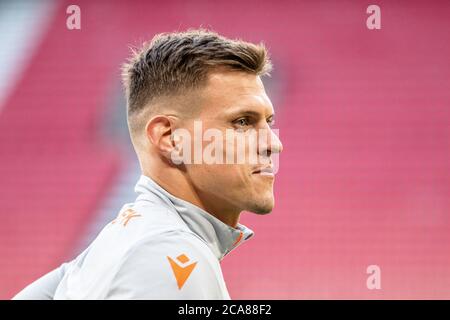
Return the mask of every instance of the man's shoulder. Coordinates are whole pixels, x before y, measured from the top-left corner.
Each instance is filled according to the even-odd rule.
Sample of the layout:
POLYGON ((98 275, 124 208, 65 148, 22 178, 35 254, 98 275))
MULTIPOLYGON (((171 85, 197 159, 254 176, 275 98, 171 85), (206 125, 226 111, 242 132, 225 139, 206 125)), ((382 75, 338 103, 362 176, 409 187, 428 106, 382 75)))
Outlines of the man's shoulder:
POLYGON ((219 263, 217 258, 202 239, 194 233, 185 229, 178 227, 159 227, 161 228, 156 228, 131 245, 127 251, 123 255, 122 262, 126 263, 135 258, 154 256, 168 257, 169 261, 175 259, 182 262, 195 258, 214 264, 219 263))
POLYGON ((116 273, 111 282, 111 286, 106 298, 137 298, 154 299, 213 298, 224 299, 227 295, 218 260, 205 244, 194 234, 185 230, 176 228, 174 229, 162 229, 157 232, 145 237, 133 244, 122 257, 116 273))
POLYGON ((143 205, 125 205, 120 211, 116 218, 104 228, 105 234, 127 244, 131 250, 142 245, 147 245, 178 242, 178 244, 186 244, 203 247, 207 245, 200 237, 189 228, 177 212, 159 204, 148 203, 143 205))
MULTIPOLYGON (((203 240, 199 238, 196 234, 177 225, 159 225, 149 228, 147 232, 139 233, 134 237, 124 236, 124 229, 114 223, 109 230, 104 230, 100 236, 93 242, 81 259, 76 259, 64 277, 56 296, 60 298, 95 299, 181 299, 199 298, 226 299, 228 294, 224 283, 218 260, 203 240)), ((130 227, 126 232, 133 232, 130 227)))
POLYGON ((212 259, 216 257, 209 248, 205 241, 192 231, 188 227, 179 216, 168 209, 160 206, 146 205, 148 206, 124 206, 115 219, 106 226, 90 246, 86 261, 82 262, 85 266, 97 264, 100 259, 105 264, 110 264, 116 266, 129 261, 130 259, 143 254, 147 256, 166 253, 168 255, 183 251, 195 253, 197 256, 201 255, 208 259, 212 259))

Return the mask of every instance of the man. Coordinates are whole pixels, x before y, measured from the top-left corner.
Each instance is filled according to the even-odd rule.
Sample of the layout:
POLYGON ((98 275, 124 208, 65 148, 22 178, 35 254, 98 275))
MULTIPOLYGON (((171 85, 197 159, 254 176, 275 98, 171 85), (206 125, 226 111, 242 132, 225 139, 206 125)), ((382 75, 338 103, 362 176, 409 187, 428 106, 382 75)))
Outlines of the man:
POLYGON ((74 260, 49 273, 26 288, 14 298, 21 299, 230 299, 221 271, 220 262, 229 252, 254 235, 252 231, 239 223, 240 213, 245 210, 259 214, 270 213, 274 205, 273 187, 274 175, 272 156, 282 150, 282 144, 272 130, 274 111, 260 78, 271 70, 271 65, 265 47, 237 40, 231 40, 204 29, 158 35, 133 56, 124 67, 124 83, 127 97, 128 121, 131 139, 141 165, 142 175, 135 188, 138 196, 135 202, 124 206, 116 219, 107 225, 89 247, 74 260), (250 161, 255 150, 259 161, 250 161), (245 162, 235 159, 244 156, 245 162))

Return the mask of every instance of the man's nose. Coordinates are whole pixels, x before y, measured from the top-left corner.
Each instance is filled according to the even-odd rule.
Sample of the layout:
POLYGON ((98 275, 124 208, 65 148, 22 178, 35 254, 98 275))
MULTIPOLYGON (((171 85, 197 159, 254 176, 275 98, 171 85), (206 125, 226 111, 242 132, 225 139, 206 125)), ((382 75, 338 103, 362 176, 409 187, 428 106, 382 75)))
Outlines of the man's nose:
POLYGON ((273 129, 275 130, 270 129, 271 134, 270 143, 271 152, 274 153, 281 153, 283 149, 283 146, 281 141, 279 137, 279 130, 277 129, 273 129))
POLYGON ((279 137, 279 131, 278 129, 274 129, 268 128, 270 129, 264 129, 262 133, 264 133, 259 137, 260 141, 260 153, 269 156, 274 153, 279 153, 283 150, 283 146, 279 137))

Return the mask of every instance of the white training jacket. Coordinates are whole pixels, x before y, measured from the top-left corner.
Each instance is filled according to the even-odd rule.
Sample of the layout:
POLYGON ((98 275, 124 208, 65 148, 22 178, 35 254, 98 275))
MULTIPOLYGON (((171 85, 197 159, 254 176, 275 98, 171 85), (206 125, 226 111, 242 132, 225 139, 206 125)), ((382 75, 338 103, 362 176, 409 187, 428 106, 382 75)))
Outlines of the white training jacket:
POLYGON ((226 254, 254 235, 253 231, 241 224, 234 228, 229 226, 195 205, 171 195, 150 178, 142 175, 135 187, 138 197, 134 203, 124 205, 117 218, 106 226, 86 250, 72 261, 64 264, 31 284, 16 295, 13 299, 230 299, 222 273, 220 263, 226 254))

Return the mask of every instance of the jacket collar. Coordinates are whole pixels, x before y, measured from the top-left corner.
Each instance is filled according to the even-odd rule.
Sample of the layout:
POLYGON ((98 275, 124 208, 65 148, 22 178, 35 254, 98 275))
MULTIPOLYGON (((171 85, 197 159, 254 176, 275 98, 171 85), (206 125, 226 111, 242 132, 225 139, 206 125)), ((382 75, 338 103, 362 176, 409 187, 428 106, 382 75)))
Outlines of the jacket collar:
POLYGON ((226 255, 241 244, 251 238, 255 234, 252 230, 239 223, 236 228, 231 227, 207 212, 191 203, 176 197, 168 192, 149 177, 142 174, 136 185, 135 190, 139 195, 138 200, 141 198, 156 197, 163 201, 168 206, 175 210, 190 230, 203 239, 215 255, 220 261, 226 255))

